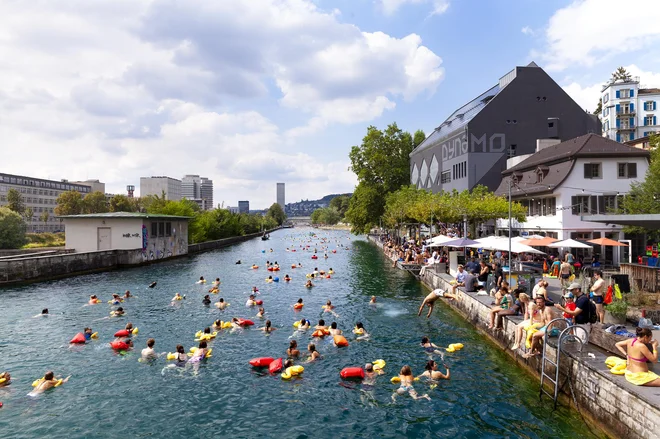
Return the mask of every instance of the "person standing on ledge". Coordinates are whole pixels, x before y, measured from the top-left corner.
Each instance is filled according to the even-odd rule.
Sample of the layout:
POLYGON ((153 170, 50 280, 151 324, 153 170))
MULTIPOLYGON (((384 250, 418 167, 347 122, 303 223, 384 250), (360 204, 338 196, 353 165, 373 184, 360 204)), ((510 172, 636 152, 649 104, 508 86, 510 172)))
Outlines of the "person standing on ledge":
POLYGON ((604 305, 605 282, 602 277, 602 270, 595 270, 593 275, 594 279, 594 282, 591 288, 591 292, 593 297, 593 300, 596 305, 596 310, 598 315, 598 319, 600 323, 604 323, 604 318, 605 314, 604 305))

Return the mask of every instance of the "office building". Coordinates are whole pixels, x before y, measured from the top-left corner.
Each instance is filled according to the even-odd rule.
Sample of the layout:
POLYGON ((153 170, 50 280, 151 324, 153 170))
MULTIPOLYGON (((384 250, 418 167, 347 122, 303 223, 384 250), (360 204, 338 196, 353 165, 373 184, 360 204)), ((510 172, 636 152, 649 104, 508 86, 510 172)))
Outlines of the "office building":
POLYGON ((160 197, 165 192, 165 199, 175 201, 181 200, 182 186, 181 181, 176 179, 164 176, 154 176, 150 177, 140 177, 140 196, 142 197, 150 195, 156 195, 160 197))
POLYGON ((69 183, 73 184, 90 186, 91 188, 91 192, 100 192, 105 194, 105 183, 103 183, 98 180, 87 180, 83 181, 72 181, 69 183))
POLYGON ((232 213, 236 214, 239 213, 239 209, 238 206, 227 206, 226 209, 232 213))
POLYGON ((54 209, 57 205, 57 197, 64 191, 78 191, 84 196, 93 191, 92 187, 87 184, 79 184, 62 180, 58 181, 41 179, 31 177, 0 173, 0 206, 8 205, 7 194, 10 189, 15 189, 21 194, 25 209, 32 209, 32 217, 25 218, 28 232, 35 232, 40 231, 49 232, 62 231, 64 227, 60 219, 55 217, 54 209), (43 215, 48 213, 48 219, 43 215))
POLYGON ((542 69, 533 62, 524 67, 517 67, 499 79, 497 84, 456 110, 429 135, 410 155, 411 183, 420 188, 430 189, 434 192, 471 189, 478 185, 485 185, 491 190, 498 187, 508 158, 535 152, 536 140, 544 138, 567 140, 584 134, 601 132, 601 125, 597 117, 586 112, 542 69))
POLYGON ((239 201, 238 204, 238 212, 242 214, 243 213, 247 214, 248 212, 249 214, 249 201, 239 201))
POLYGON ((285 183, 277 183, 276 192, 276 196, 277 204, 279 204, 284 211, 285 207, 285 183))
MULTIPOLYGON (((517 163, 513 159, 509 163, 513 165, 503 172, 503 179, 496 191, 495 195, 508 196, 510 180, 512 199, 520 203, 527 209, 525 222, 512 221, 512 236, 538 234, 562 240, 566 239, 587 240, 604 237, 616 240, 625 239, 621 225, 592 222, 584 217, 615 212, 633 184, 638 184, 643 181, 649 165, 649 151, 622 144, 595 134, 589 134, 554 145, 539 146, 538 151, 517 163)), ((618 262, 618 253, 611 247, 596 248, 595 252, 601 255, 605 260, 618 262)), ((497 226, 504 236, 508 236, 508 219, 497 219, 497 226)))
POLYGON ((195 202, 199 205, 202 210, 209 210, 213 208, 213 181, 198 175, 185 175, 181 181, 182 191, 181 193, 182 197, 195 202))
POLYGON ((639 77, 634 77, 628 80, 621 80, 611 81, 603 87, 601 96, 602 110, 601 116, 602 120, 602 132, 604 136, 616 141, 625 142, 648 136, 652 133, 659 132, 657 104, 660 99, 660 88, 640 88, 640 82, 639 77))

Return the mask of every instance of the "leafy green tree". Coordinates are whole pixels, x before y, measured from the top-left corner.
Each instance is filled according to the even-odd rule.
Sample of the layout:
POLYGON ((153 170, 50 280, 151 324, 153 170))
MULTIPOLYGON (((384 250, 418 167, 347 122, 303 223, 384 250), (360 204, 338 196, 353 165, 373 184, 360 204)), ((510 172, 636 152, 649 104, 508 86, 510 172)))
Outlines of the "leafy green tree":
POLYGON ((134 212, 138 211, 138 207, 136 199, 132 199, 125 195, 121 194, 112 197, 109 202, 109 212, 134 212))
POLYGON ((166 198, 166 194, 163 189, 161 196, 155 195, 148 195, 140 198, 140 203, 142 207, 146 212, 151 213, 155 213, 162 209, 168 201, 166 198))
POLYGON ((311 218, 312 225, 313 224, 336 225, 342 218, 335 208, 327 207, 329 208, 323 208, 317 209, 312 213, 311 218))
POLYGON ((25 210, 25 205, 21 193, 17 190, 12 188, 8 190, 7 197, 8 202, 7 207, 11 210, 19 214, 19 215, 23 215, 25 210))
POLYGON ((593 113, 592 114, 596 115, 600 115, 602 112, 602 101, 600 97, 598 100, 597 106, 593 113))
POLYGON ((269 208, 266 214, 266 216, 273 218, 278 225, 282 225, 286 218, 286 216, 281 206, 277 203, 273 203, 269 208))
POLYGON ((341 218, 344 218, 345 214, 348 209, 350 200, 350 196, 346 195, 339 195, 331 200, 328 207, 335 209, 341 218))
POLYGON ((414 133, 413 140, 413 149, 417 147, 419 145, 425 140, 426 136, 423 130, 418 130, 414 133))
POLYGON ((613 82, 618 80, 622 80, 627 82, 632 80, 632 76, 623 66, 619 66, 612 74, 611 81, 613 82))
POLYGON ((99 191, 95 191, 87 194, 83 200, 83 213, 89 214, 98 213, 106 213, 109 209, 107 200, 104 193, 99 191))
POLYGON ((83 198, 80 192, 74 191, 67 191, 60 193, 56 201, 57 205, 55 208, 55 214, 59 216, 70 215, 77 215, 83 213, 83 198))
POLYGON ((31 222, 34 216, 34 211, 31 207, 27 207, 24 212, 23 215, 24 218, 26 222, 31 222))
POLYGON ((5 249, 12 249, 19 248, 26 244, 27 240, 25 235, 26 231, 26 225, 21 215, 6 207, 0 207, 0 248, 5 249))
POLYGON ((349 155, 351 162, 351 168, 358 178, 358 183, 345 214, 346 220, 350 222, 355 233, 365 232, 378 223, 384 211, 385 196, 408 184, 410 179, 409 168, 409 155, 416 146, 424 140, 424 134, 421 130, 416 132, 414 138, 409 133, 399 129, 395 122, 382 131, 373 126, 368 127, 367 134, 363 139, 360 146, 353 146, 349 155))

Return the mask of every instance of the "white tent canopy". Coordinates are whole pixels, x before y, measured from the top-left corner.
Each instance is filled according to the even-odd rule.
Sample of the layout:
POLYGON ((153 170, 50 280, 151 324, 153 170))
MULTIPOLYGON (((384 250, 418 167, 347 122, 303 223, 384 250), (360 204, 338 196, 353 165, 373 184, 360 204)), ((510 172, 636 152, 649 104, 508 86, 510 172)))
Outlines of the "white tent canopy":
MULTIPOLYGON (((466 247, 478 248, 482 248, 490 250, 509 251, 509 237, 504 237, 493 236, 484 238, 477 240, 478 244, 470 245, 466 247)), ((511 242, 511 253, 521 253, 544 254, 544 253, 532 247, 521 244, 512 239, 511 242)))
POLYGON ((594 246, 587 244, 571 239, 566 239, 568 240, 559 241, 552 243, 547 247, 556 248, 571 248, 588 249, 594 246))
POLYGON ((443 243, 451 241, 457 239, 443 235, 438 235, 427 241, 427 245, 430 247, 439 247, 443 246, 443 243))

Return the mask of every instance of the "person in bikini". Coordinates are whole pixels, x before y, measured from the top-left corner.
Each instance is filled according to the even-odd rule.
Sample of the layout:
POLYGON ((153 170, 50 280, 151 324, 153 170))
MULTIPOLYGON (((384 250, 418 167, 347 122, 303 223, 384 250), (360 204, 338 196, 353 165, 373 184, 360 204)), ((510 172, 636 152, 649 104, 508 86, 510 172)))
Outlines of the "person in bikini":
POLYGON ((653 334, 649 328, 636 328, 636 336, 633 340, 628 339, 615 343, 618 350, 627 356, 627 366, 625 374, 626 380, 635 385, 641 386, 660 387, 660 377, 653 372, 649 371, 648 363, 658 363, 658 341, 653 339, 653 334))

